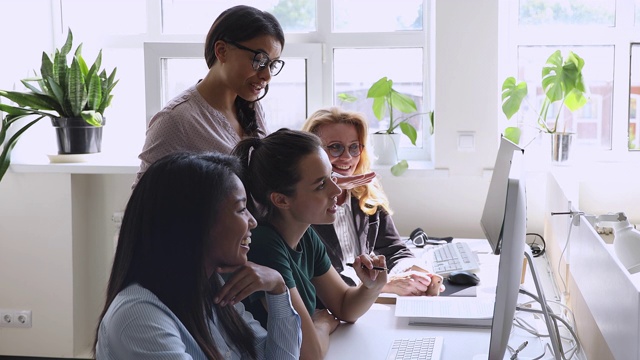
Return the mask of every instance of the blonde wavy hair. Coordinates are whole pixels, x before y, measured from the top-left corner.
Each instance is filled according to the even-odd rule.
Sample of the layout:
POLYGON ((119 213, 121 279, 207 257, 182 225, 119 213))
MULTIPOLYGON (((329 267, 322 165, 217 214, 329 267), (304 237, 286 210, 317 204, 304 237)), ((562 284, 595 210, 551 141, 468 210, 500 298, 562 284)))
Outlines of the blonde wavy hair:
MULTIPOLYGON (((367 149, 368 124, 363 114, 356 112, 343 110, 337 107, 331 107, 315 111, 303 124, 302 130, 313 133, 320 136, 319 131, 321 126, 335 124, 345 124, 354 126, 358 135, 358 141, 364 146, 358 163, 354 171, 355 175, 371 172, 369 155, 367 149)), ((361 210, 368 215, 373 215, 380 207, 389 214, 392 214, 388 199, 377 179, 375 179, 368 184, 357 187, 351 190, 352 195, 358 199, 361 210)))

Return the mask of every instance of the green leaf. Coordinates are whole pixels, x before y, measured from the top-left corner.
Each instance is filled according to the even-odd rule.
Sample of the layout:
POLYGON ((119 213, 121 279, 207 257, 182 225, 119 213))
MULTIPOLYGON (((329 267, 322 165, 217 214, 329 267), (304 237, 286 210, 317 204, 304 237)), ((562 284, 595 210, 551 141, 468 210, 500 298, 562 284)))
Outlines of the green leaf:
MULTIPOLYGON (((20 137, 25 131, 44 117, 45 116, 41 116, 36 119, 32 121, 25 125, 16 132, 4 145, 2 153, 0 153, 0 182, 8 169, 10 164, 10 160, 11 152, 20 137)), ((6 133, 7 129, 4 122, 3 123, 1 131, 6 133)))
POLYGON ((32 110, 12 106, 0 103, 0 111, 2 111, 12 116, 21 116, 28 115, 32 114, 32 110))
POLYGON ((574 88, 566 97, 564 103, 572 112, 581 108, 587 103, 588 99, 584 95, 584 93, 576 88, 574 88))
POLYGON ((408 162, 405 160, 401 160, 396 164, 391 167, 391 173, 395 176, 401 176, 408 168, 408 162))
POLYGON ((503 82, 502 89, 502 109, 507 118, 510 119, 513 115, 519 111, 522 102, 526 96, 528 91, 527 84, 523 81, 519 83, 516 83, 516 79, 513 77, 509 77, 503 82))
POLYGON ((103 95, 103 101, 101 106, 98 110, 101 114, 105 112, 103 111, 110 105, 113 98, 113 95, 109 95, 108 97, 104 97, 103 95))
POLYGON ((66 84, 67 70, 68 68, 66 56, 61 54, 57 49, 54 56, 53 65, 53 78, 59 86, 66 90, 66 84))
POLYGON ((77 60, 83 75, 86 78, 88 74, 89 69, 84 59, 80 53, 79 52, 81 49, 82 44, 80 44, 74 56, 77 60))
POLYGON ((30 92, 22 92, 8 91, 0 90, 0 97, 4 97, 14 102, 22 107, 29 107, 38 110, 56 110, 54 106, 56 101, 46 95, 30 92))
POLYGON ((88 79, 88 86, 87 84, 88 91, 87 108, 91 110, 95 110, 99 109, 102 102, 102 90, 100 82, 100 79, 97 74, 94 73, 92 77, 88 79))
POLYGON ((401 131, 409 138, 411 142, 414 146, 416 145, 417 133, 416 129, 410 124, 406 122, 401 122, 399 126, 400 126, 401 131))
POLYGON ((45 94, 45 93, 42 89, 35 86, 31 84, 31 82, 35 82, 39 84, 40 87, 41 85, 40 81, 41 79, 39 78, 28 78, 20 80, 22 84, 30 90, 35 93, 41 94, 45 94))
POLYGON ((520 128, 514 127, 507 127, 504 133, 504 137, 516 144, 519 144, 520 136, 521 136, 521 132, 520 128))
POLYGON ((96 59, 92 65, 92 68, 95 68, 97 72, 98 71, 102 65, 101 63, 102 59, 102 50, 100 50, 96 58, 96 59))
POLYGON ((398 92, 392 89, 390 93, 390 105, 394 108, 404 113, 409 113, 416 112, 417 108, 415 103, 413 99, 407 95, 398 92))
POLYGON ((542 86, 547 98, 552 102, 563 100, 566 83, 565 78, 568 74, 564 74, 563 59, 560 50, 557 50, 549 57, 542 69, 542 86))
POLYGON ((82 111, 87 101, 87 93, 79 64, 76 58, 74 58, 68 73, 67 83, 68 85, 66 94, 70 104, 73 117, 74 116, 78 116, 82 111))
MULTIPOLYGON (((53 78, 49 77, 44 79, 47 84, 49 89, 50 89, 53 96, 57 101, 58 103, 64 107, 65 103, 63 90, 59 85, 53 78)), ((67 114, 64 110, 65 114, 59 114, 62 116, 67 114)))
POLYGON ((388 77, 383 77, 374 83, 369 89, 367 94, 367 98, 383 98, 389 95, 392 89, 393 81, 386 78, 388 77))
POLYGON ((433 110, 429 112, 430 125, 430 134, 433 135, 435 130, 434 115, 435 112, 433 110))
POLYGON ((119 80, 115 81, 114 82, 117 70, 117 67, 113 69, 113 70, 107 79, 106 84, 106 94, 109 94, 115 86, 119 80))
MULTIPOLYGON (((14 122, 18 121, 19 120, 24 117, 33 115, 32 113, 22 114, 15 114, 8 113, 8 115, 1 121, 0 134, 0 145, 2 145, 3 144, 7 134, 8 130, 14 122)), ((0 109, 2 109, 1 105, 0 109)), ((5 110, 0 110, 3 111, 5 110)))
POLYGON ((53 77, 53 64, 51 60, 48 55, 44 52, 42 54, 42 61, 40 70, 42 78, 53 77))
POLYGON ((339 100, 343 101, 341 102, 352 103, 358 100, 358 98, 352 95, 345 93, 339 93, 337 96, 339 100))
POLYGON ((81 116, 87 123, 96 127, 101 127, 103 122, 103 118, 102 118, 101 114, 95 111, 82 111, 81 116))
POLYGON ((385 114, 386 107, 385 106, 386 102, 384 97, 376 97, 378 98, 374 98, 372 108, 374 114, 378 120, 382 120, 385 114))
POLYGON ((73 38, 72 33, 70 29, 68 29, 68 34, 66 40, 64 44, 60 50, 60 54, 66 58, 66 55, 69 54, 70 50, 71 50, 73 38))

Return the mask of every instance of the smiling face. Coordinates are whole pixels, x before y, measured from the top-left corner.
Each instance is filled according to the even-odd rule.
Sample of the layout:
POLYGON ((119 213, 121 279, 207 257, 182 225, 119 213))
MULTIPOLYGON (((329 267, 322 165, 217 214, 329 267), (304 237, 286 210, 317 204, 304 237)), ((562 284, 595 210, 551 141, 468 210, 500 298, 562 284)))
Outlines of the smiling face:
MULTIPOLYGON (((228 86, 240 97, 248 101, 255 101, 260 96, 271 79, 271 75, 268 66, 259 71, 254 70, 253 65, 254 53, 248 50, 240 48, 231 44, 221 40, 217 43, 224 48, 224 56, 220 59, 224 64, 223 68, 225 80, 228 86)), ((240 45, 253 50, 262 52, 267 54, 270 60, 275 60, 280 58, 282 49, 281 43, 274 37, 267 35, 263 35, 247 41, 238 42, 240 45)))
POLYGON ((233 176, 233 189, 219 206, 219 209, 214 224, 211 229, 207 246, 205 263, 207 267, 207 273, 210 277, 216 267, 221 266, 239 266, 245 264, 247 260, 247 254, 251 240, 250 238, 251 234, 250 230, 256 227, 256 221, 246 207, 247 198, 244 187, 240 180, 237 176, 233 176))
POLYGON ((293 218, 300 223, 307 224, 329 224, 334 222, 336 218, 337 205, 337 197, 342 191, 331 178, 331 164, 325 152, 320 147, 317 151, 312 153, 302 158, 297 169, 301 175, 301 180, 295 185, 295 194, 287 198, 287 203, 288 209, 293 218))
POLYGON ((332 124, 324 124, 319 127, 317 131, 317 134, 321 139, 325 147, 335 144, 339 144, 343 146, 345 150, 339 157, 334 157, 329 154, 329 150, 327 153, 331 163, 333 171, 346 176, 353 175, 360 160, 360 155, 354 157, 349 154, 349 147, 355 144, 359 144, 360 140, 355 126, 351 124, 339 123, 334 123, 332 124))

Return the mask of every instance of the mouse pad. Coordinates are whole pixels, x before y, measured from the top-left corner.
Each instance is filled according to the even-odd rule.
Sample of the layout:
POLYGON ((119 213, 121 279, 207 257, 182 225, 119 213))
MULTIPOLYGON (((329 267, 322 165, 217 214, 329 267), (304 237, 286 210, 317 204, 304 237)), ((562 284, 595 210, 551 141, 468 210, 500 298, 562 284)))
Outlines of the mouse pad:
POLYGON ((473 297, 477 296, 477 291, 476 293, 477 286, 473 285, 462 285, 452 284, 446 280, 444 284, 445 286, 445 291, 440 292, 440 296, 452 296, 469 297, 473 297))

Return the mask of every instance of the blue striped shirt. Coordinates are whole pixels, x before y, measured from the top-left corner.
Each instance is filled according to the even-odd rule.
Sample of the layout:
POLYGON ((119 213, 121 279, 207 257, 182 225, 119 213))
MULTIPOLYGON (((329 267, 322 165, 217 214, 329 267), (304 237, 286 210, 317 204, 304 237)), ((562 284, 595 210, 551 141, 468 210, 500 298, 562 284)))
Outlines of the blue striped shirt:
MULTIPOLYGON (((137 284, 132 284, 121 291, 113 301, 100 324, 96 352, 96 359, 170 359, 207 359, 195 340, 176 316, 150 291, 137 284)), ((300 317, 293 308, 288 291, 282 294, 276 295, 267 294, 266 298, 269 310, 268 332, 244 308, 241 302, 234 307, 256 335, 256 348, 259 359, 298 359, 302 337, 300 317)), ((215 311, 213 321, 209 321, 210 332, 218 350, 226 359, 247 359, 246 354, 239 353, 219 323, 215 311)))

